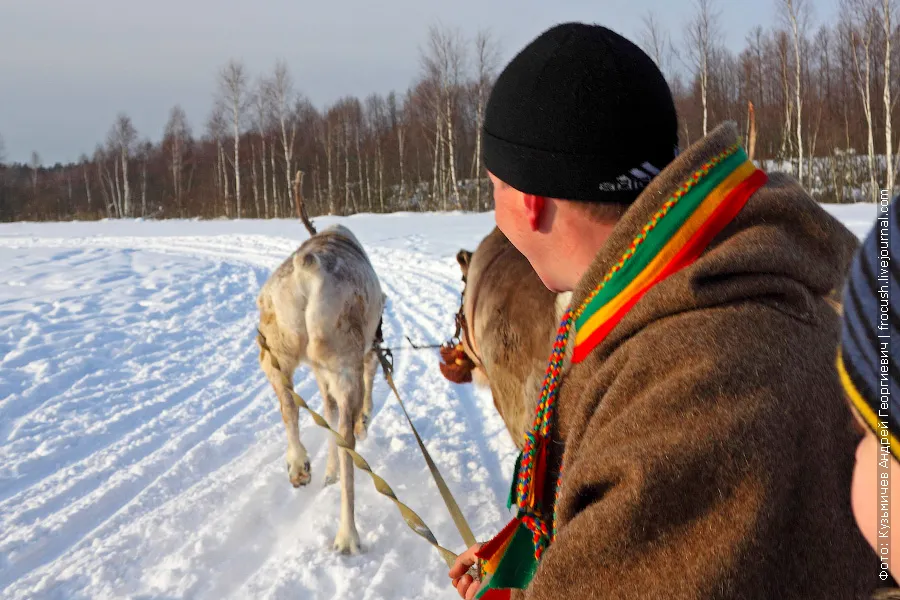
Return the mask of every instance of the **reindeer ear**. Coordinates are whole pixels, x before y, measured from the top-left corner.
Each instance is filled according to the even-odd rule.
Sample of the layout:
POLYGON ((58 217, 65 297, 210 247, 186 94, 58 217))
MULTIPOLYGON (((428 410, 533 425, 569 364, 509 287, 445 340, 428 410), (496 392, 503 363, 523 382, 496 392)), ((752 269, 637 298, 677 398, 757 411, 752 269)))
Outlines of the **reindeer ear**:
POLYGON ((456 255, 457 263, 458 261, 464 277, 467 275, 472 255, 472 252, 462 249, 456 255))

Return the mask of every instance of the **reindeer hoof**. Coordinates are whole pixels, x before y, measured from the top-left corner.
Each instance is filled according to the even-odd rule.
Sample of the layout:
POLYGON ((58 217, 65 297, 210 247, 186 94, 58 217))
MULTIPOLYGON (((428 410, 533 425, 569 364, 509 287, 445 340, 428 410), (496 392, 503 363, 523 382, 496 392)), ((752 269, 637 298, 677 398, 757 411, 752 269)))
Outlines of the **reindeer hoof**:
POLYGON ((334 484, 339 480, 339 476, 335 474, 326 474, 323 483, 323 488, 334 484))
POLYGON ((339 553, 345 555, 357 555, 360 551, 360 544, 358 536, 355 532, 352 534, 344 534, 338 533, 333 546, 334 550, 339 553))
POLYGON ((311 467, 310 463, 307 459, 299 468, 292 467, 290 463, 287 464, 287 468, 290 481, 294 488, 298 488, 307 485, 311 480, 311 467))

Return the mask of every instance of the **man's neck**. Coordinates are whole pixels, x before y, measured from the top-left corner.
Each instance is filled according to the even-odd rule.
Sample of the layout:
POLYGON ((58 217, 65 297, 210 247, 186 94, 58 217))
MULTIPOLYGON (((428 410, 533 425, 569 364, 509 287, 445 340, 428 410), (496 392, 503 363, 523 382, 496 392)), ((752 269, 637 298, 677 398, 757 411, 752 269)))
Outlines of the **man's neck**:
POLYGON ((567 219, 566 226, 560 237, 563 250, 560 268, 563 272, 564 291, 572 291, 592 265, 598 253, 606 242, 615 226, 615 222, 599 222, 577 214, 575 218, 567 219))

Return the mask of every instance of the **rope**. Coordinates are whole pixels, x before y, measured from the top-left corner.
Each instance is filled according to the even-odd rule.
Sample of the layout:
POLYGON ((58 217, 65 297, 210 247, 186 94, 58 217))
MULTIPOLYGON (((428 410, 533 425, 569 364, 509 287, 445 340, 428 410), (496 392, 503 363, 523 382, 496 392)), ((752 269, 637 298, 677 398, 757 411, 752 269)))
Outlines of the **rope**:
POLYGON ((434 343, 436 344, 417 344, 411 340, 408 336, 404 336, 409 345, 407 346, 389 346, 385 348, 389 353, 403 351, 415 351, 431 349, 440 349, 444 344, 434 343))
POLYGON ((297 406, 309 412, 316 424, 330 432, 335 438, 337 445, 349 454, 357 468, 369 474, 377 491, 393 501, 409 527, 412 531, 424 539, 438 551, 448 567, 452 567, 457 557, 454 553, 438 544, 435 536, 418 514, 398 499, 395 493, 385 480, 372 471, 367 461, 349 445, 342 435, 332 429, 324 418, 308 406, 305 400, 294 391, 293 383, 281 369, 280 365, 268 346, 262 332, 258 330, 257 342, 262 351, 268 355, 273 367, 280 373, 285 387, 297 406))

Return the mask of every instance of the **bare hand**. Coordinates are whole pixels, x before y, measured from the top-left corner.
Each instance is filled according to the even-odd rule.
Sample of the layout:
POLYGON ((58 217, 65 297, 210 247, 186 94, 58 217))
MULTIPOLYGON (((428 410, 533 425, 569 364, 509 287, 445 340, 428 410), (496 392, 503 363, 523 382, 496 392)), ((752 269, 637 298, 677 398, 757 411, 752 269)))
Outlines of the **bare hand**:
POLYGON ((453 585, 464 600, 472 600, 480 588, 481 582, 475 580, 467 573, 471 567, 477 561, 476 553, 481 548, 481 544, 476 544, 458 556, 453 567, 450 569, 449 574, 453 585))

